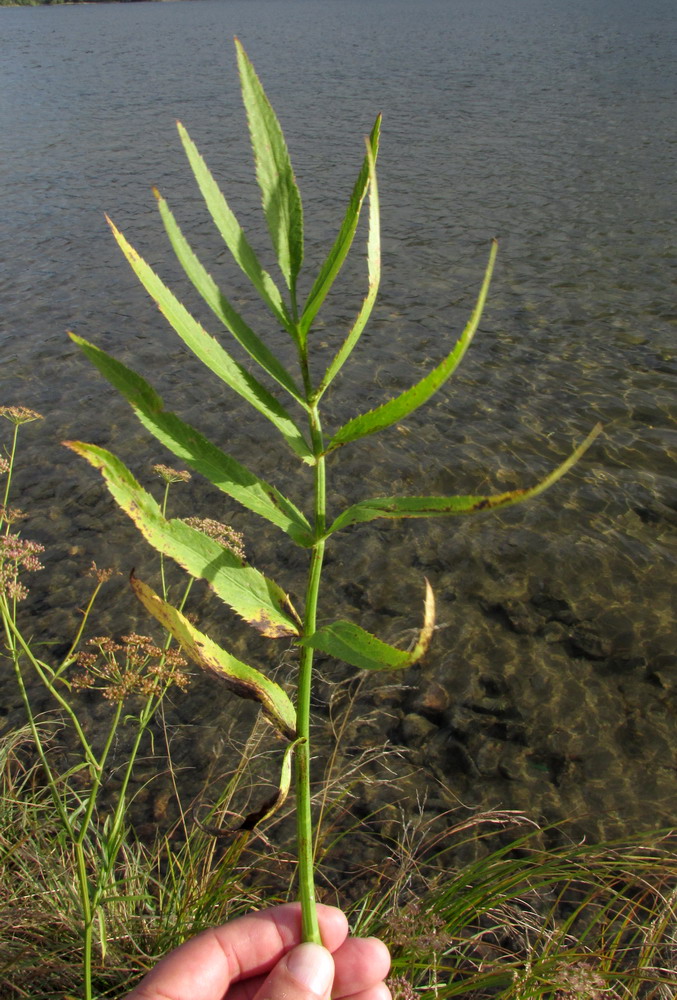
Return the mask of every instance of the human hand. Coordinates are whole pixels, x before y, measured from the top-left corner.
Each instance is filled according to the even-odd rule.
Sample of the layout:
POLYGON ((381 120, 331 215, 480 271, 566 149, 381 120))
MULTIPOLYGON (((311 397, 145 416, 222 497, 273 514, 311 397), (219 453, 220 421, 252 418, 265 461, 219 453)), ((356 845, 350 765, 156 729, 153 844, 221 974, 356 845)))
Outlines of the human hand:
POLYGON ((325 947, 301 943, 301 913, 299 904, 292 903, 253 913, 201 933, 170 953, 139 983, 126 1000, 329 1000, 330 996, 338 1000, 390 1000, 390 993, 384 981, 390 965, 388 950, 379 939, 348 937, 347 918, 338 908, 321 905, 317 907, 320 930, 325 947))

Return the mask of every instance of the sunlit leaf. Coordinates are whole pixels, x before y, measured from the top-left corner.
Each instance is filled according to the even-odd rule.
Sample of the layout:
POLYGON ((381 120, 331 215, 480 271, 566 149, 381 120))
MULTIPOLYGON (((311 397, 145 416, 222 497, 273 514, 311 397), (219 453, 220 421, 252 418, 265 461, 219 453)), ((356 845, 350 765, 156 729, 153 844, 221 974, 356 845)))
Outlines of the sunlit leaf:
POLYGON ((188 160, 209 212, 221 236, 237 264, 250 280, 264 302, 279 322, 292 336, 296 337, 296 331, 279 289, 271 276, 261 265, 223 194, 183 125, 179 122, 177 126, 188 160))
MULTIPOLYGON (((341 268, 352 244, 364 199, 369 187, 370 177, 373 173, 367 153, 353 190, 344 220, 338 235, 308 296, 299 324, 301 336, 305 339, 311 324, 341 268)), ((381 119, 379 114, 368 140, 368 146, 375 162, 378 153, 381 119)), ((372 283, 371 266, 370 260, 370 287, 372 283)), ((378 209, 376 209, 376 218, 378 221, 378 209)), ((369 224, 373 231, 373 221, 369 224)))
POLYGON ((280 268, 291 291, 295 293, 296 280, 303 260, 303 216, 301 199, 292 168, 284 136, 276 115, 266 96, 258 77, 240 42, 236 39, 238 67, 254 156, 257 180, 262 194, 262 202, 269 230, 280 268))
POLYGON ((597 424, 580 446, 575 449, 570 456, 547 476, 533 486, 493 495, 410 497, 385 497, 362 501, 346 509, 333 523, 327 531, 328 535, 354 524, 368 521, 378 518, 409 518, 463 515, 498 509, 519 503, 537 496, 560 479, 582 456, 602 430, 602 426, 597 424))
POLYGON ((132 268, 148 293, 180 337, 199 359, 225 383, 274 424, 295 453, 311 464, 314 460, 312 452, 300 431, 286 411, 270 392, 228 354, 213 336, 209 335, 170 290, 109 220, 115 238, 132 268))
POLYGON ((237 659, 192 625, 182 613, 167 603, 147 585, 132 574, 131 584, 133 591, 144 606, 159 623, 173 635, 184 651, 198 666, 221 677, 229 689, 239 696, 260 703, 266 716, 284 736, 294 740, 296 727, 296 716, 294 706, 284 690, 260 671, 237 659))
POLYGON ((429 399, 447 380, 455 370, 463 357, 479 324, 486 299, 492 274, 497 251, 497 244, 495 240, 492 245, 489 260, 477 302, 470 319, 458 341, 448 356, 422 380, 400 395, 371 411, 352 419, 339 430, 330 441, 327 451, 331 451, 359 438, 382 430, 403 419, 429 399))
POLYGON ((132 519, 148 542, 158 551, 173 559, 194 577, 207 580, 216 594, 250 625, 266 636, 275 637, 298 634, 298 626, 286 594, 279 586, 252 567, 247 565, 233 552, 205 534, 178 519, 167 520, 163 516, 159 506, 152 496, 142 488, 122 462, 105 449, 81 442, 63 442, 100 471, 110 492, 120 507, 132 519))
POLYGON ((162 398, 142 377, 94 345, 71 333, 71 338, 82 350, 88 358, 132 406, 141 423, 166 447, 212 483, 245 507, 281 528, 302 546, 313 545, 312 529, 302 512, 276 489, 256 476, 201 435, 196 429, 165 409, 162 398))
POLYGON ((178 259, 187 275, 198 292, 216 315, 241 345, 262 368, 283 387, 306 409, 307 405, 303 396, 289 373, 275 356, 260 339, 228 301, 212 277, 204 267, 190 246, 163 197, 155 190, 161 215, 167 233, 178 259))
POLYGON ((359 339, 371 314, 377 295, 380 282, 381 268, 381 258, 379 204, 374 155, 369 141, 367 141, 367 159, 369 186, 369 232, 367 248, 368 274, 368 291, 354 324, 343 344, 330 364, 315 395, 316 400, 318 400, 346 361, 359 339))
POLYGON ((380 640, 357 625, 341 620, 329 625, 322 627, 309 637, 299 640, 299 645, 311 647, 360 669, 377 670, 403 669, 410 666, 424 656, 428 649, 433 635, 435 619, 435 605, 432 589, 426 579, 426 592, 424 616, 424 622, 415 645, 410 651, 401 650, 380 640))

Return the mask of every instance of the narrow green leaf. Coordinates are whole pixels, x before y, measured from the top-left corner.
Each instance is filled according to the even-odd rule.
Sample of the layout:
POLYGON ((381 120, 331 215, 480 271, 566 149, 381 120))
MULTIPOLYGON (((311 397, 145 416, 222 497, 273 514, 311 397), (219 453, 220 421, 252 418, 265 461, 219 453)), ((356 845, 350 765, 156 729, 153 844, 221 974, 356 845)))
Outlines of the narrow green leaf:
POLYGON ((109 220, 115 238, 133 270, 148 293, 177 333, 198 358, 224 382, 272 422, 294 452, 311 465, 314 461, 313 454, 299 429, 286 411, 270 392, 228 354, 213 336, 207 333, 118 230, 113 223, 109 220))
POLYGON ((166 201, 157 190, 154 190, 165 229, 178 259, 191 282, 207 304, 240 344, 259 365, 284 388, 288 391, 299 404, 307 410, 307 403, 292 377, 277 358, 268 348, 227 300, 214 280, 204 267, 187 241, 166 201))
POLYGON ((249 279, 266 305, 287 332, 296 339, 296 331, 280 291, 270 274, 261 266, 256 255, 205 162, 183 125, 177 122, 178 132, 195 178, 209 212, 221 236, 237 264, 249 279))
POLYGON ((421 659, 429 647, 433 635, 435 618, 435 605, 432 589, 426 579, 426 592, 424 622, 416 644, 410 651, 405 651, 383 642, 357 625, 342 620, 321 628, 309 637, 299 640, 300 645, 309 646, 360 669, 381 670, 404 669, 421 659))
POLYGON ((311 526, 301 511, 273 487, 256 476, 201 435, 196 429, 180 420, 176 415, 165 410, 162 398, 142 377, 94 345, 71 333, 71 338, 82 350, 88 358, 132 406, 139 420, 164 446, 223 491, 248 509, 281 528, 302 546, 311 546, 313 542, 311 526))
POLYGON ((558 481, 582 456, 603 429, 599 423, 591 431, 581 445, 574 450, 570 456, 547 476, 532 487, 514 490, 491 496, 476 495, 440 497, 385 497, 362 501, 346 509, 333 523, 327 532, 327 536, 351 525, 379 518, 407 518, 449 516, 478 513, 512 505, 534 498, 558 481))
POLYGON ((239 825, 237 832, 253 830, 269 819, 278 812, 287 799, 291 785, 293 756, 299 744, 303 741, 299 738, 288 744, 283 755, 278 790, 256 809, 248 813, 239 825))
POLYGON ((329 366, 315 395, 316 402, 340 370, 357 343, 371 314, 377 295, 380 282, 381 268, 379 201, 374 157, 372 147, 367 139, 367 158, 369 185, 369 232, 367 249, 368 271, 368 291, 354 324, 343 344, 329 366))
POLYGON ((283 757, 279 785, 277 791, 255 810, 248 812, 236 826, 228 827, 220 827, 206 824, 199 820, 194 809, 193 817, 199 828, 209 835, 216 837, 229 837, 245 831, 251 831, 270 818, 279 810, 286 800, 291 786, 292 766, 293 755, 299 745, 305 741, 301 738, 297 738, 286 746, 283 757))
POLYGON ((158 551, 173 559, 194 577, 207 580, 216 594, 250 625, 266 636, 275 637, 298 634, 297 622, 287 596, 279 586, 252 567, 247 565, 234 553, 211 538, 178 519, 166 520, 154 498, 142 488, 122 462, 106 450, 84 442, 66 441, 65 445, 83 457, 102 474, 109 490, 120 507, 132 519, 148 542, 158 551))
POLYGON ((447 380, 455 370, 465 353, 479 324, 487 295, 497 251, 497 244, 495 240, 492 246, 486 271, 475 308, 461 336, 448 356, 437 367, 418 383, 405 392, 377 408, 351 420, 336 433, 329 443, 328 452, 366 435, 378 432, 403 419, 429 399, 447 380))
POLYGON ((296 719, 294 706, 284 690, 260 671, 238 660, 193 626, 182 613, 167 603, 147 585, 132 574, 130 582, 134 593, 147 610, 179 643, 188 656, 203 669, 216 674, 224 680, 228 688, 241 697, 259 702, 266 716, 280 733, 290 739, 295 737, 296 719))
POLYGON ((240 42, 236 39, 237 58, 244 103, 246 111, 258 182, 262 195, 262 202, 269 230, 280 269, 294 298, 296 281, 303 259, 303 216, 301 199, 292 168, 284 136, 276 115, 266 96, 258 77, 240 42))
MULTIPOLYGON (((340 231, 308 296, 299 324, 301 336, 304 340, 316 315, 341 268, 351 247, 356 230, 363 202, 367 192, 372 171, 368 155, 365 156, 361 169, 353 189, 346 213, 340 231)), ((378 154, 381 119, 379 114, 368 140, 368 145, 375 163, 378 154)))

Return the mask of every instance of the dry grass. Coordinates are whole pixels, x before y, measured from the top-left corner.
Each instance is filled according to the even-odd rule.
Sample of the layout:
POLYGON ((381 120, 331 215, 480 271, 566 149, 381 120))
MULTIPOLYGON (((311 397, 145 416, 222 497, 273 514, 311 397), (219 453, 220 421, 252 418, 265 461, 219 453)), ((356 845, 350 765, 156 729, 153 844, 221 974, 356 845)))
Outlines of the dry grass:
MULTIPOLYGON (((391 985, 396 1000, 439 1000, 461 996, 474 1000, 631 1000, 668 1000, 677 994, 677 869, 673 839, 667 835, 628 844, 547 846, 543 832, 516 814, 494 813, 460 819, 450 815, 444 834, 421 817, 403 816, 397 837, 371 844, 371 854, 380 860, 342 885, 340 856, 369 838, 368 825, 352 816, 350 806, 364 758, 352 754, 344 761, 339 752, 330 760, 316 799, 327 833, 319 851, 328 900, 344 898, 356 934, 376 934, 388 942, 394 957, 391 985), (459 853, 476 859, 459 866, 459 853)), ((274 838, 283 836, 290 817, 284 814, 260 837, 214 838, 195 822, 190 808, 184 808, 175 826, 145 845, 129 830, 115 873, 114 890, 104 906, 106 954, 97 954, 93 980, 98 997, 120 996, 162 954, 203 927, 232 918, 242 912, 290 897, 295 866, 274 838)), ((81 930, 75 857, 59 833, 59 821, 32 756, 30 732, 5 733, 0 742, 0 995, 8 1000, 50 1000, 80 995, 81 930)), ((209 785, 221 788, 216 801, 200 809, 207 826, 229 826, 246 767, 209 785)), ((266 762, 265 731, 256 725, 246 747, 245 760, 266 762)), ((97 865, 99 844, 91 843, 87 863, 97 865)))

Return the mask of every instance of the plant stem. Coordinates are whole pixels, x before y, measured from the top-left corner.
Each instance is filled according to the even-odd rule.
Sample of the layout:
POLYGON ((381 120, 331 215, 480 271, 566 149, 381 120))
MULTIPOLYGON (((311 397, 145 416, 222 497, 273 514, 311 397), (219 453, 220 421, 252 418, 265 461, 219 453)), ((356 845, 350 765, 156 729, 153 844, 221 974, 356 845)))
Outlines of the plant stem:
MULTIPOLYGON (((302 907, 302 919, 303 941, 322 944, 317 917, 315 901, 313 844, 310 785, 310 703, 312 679, 313 651, 311 647, 301 647, 297 700, 297 734, 300 740, 295 752, 296 774, 297 840, 299 883, 299 896, 302 907)), ((316 538, 320 539, 312 547, 306 595, 303 635, 308 636, 315 632, 319 592, 325 544, 323 537, 326 515, 326 487, 322 435, 317 409, 313 407, 310 414, 310 429, 316 456, 314 505, 316 538)))
MULTIPOLYGON (((14 428, 12 443, 9 455, 9 465, 2 504, 3 509, 7 507, 9 498, 13 470, 16 453, 19 426, 17 423, 14 428)), ((10 529, 10 524, 8 520, 5 529, 5 533, 8 534, 10 529)))

